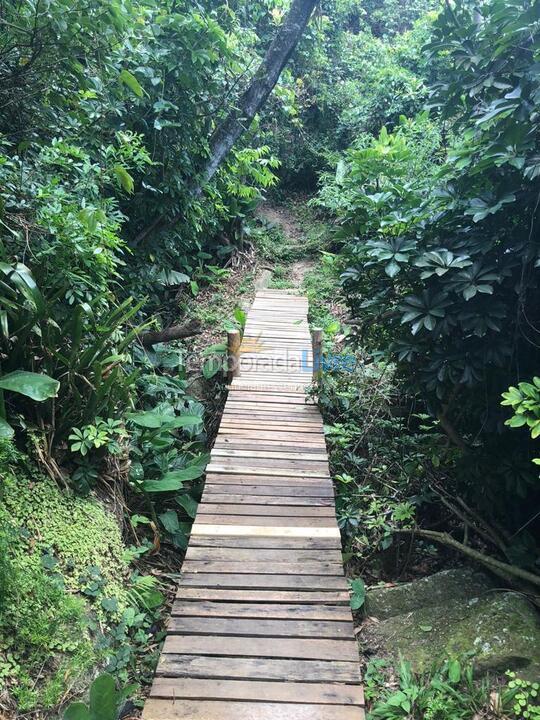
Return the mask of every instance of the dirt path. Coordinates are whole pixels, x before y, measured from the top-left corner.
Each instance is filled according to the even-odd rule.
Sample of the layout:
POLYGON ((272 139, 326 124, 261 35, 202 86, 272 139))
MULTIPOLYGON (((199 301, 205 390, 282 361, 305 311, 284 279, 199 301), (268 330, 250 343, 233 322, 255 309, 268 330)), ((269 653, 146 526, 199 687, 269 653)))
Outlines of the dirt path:
MULTIPOLYGON (((267 202, 259 208, 258 215, 268 222, 279 227, 290 244, 291 249, 296 250, 301 254, 302 248, 305 244, 305 234, 300 224, 295 217, 294 212, 285 206, 272 204, 271 202, 267 202)), ((308 258, 304 258, 293 262, 290 267, 290 277, 292 285, 298 288, 302 286, 305 274, 315 266, 315 260, 308 258)))

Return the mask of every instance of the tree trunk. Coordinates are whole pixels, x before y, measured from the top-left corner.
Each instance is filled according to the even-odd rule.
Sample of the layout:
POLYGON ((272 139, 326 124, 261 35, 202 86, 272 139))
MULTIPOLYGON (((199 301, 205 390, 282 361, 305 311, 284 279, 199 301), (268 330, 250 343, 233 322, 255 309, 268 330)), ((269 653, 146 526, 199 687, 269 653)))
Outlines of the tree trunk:
MULTIPOLYGON (((276 84, 283 69, 293 52, 305 29, 318 0, 293 0, 289 13, 268 49, 262 62, 249 86, 221 125, 217 127, 210 140, 210 150, 209 157, 201 174, 201 180, 192 189, 191 194, 196 197, 200 195, 205 184, 209 182, 238 139, 249 126, 257 113, 263 106, 276 84)), ((174 225, 183 216, 178 212, 171 218, 157 217, 134 238, 134 244, 138 244, 156 230, 174 225)))
POLYGON ((270 46, 250 85, 239 100, 238 107, 233 109, 227 118, 215 131, 210 142, 210 155, 203 174, 203 184, 207 183, 213 176, 221 163, 241 135, 249 126, 256 114, 264 104, 272 91, 306 27, 317 0, 293 0, 289 13, 270 46))

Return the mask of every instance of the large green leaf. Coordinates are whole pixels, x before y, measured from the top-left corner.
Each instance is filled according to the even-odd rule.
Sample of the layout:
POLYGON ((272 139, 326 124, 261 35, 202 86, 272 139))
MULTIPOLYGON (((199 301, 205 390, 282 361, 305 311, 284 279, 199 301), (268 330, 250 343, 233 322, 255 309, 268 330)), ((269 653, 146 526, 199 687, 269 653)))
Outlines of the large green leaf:
POLYGON ((214 358, 212 358, 205 362, 202 368, 202 374, 205 379, 210 379, 216 375, 222 368, 223 362, 214 358))
POLYGON ((174 534, 180 531, 180 526, 177 512, 171 509, 170 509, 162 513, 158 516, 160 521, 167 532, 171 534, 174 534))
POLYGON ((92 720, 116 720, 117 716, 117 706, 118 700, 114 678, 109 673, 103 673, 94 680, 90 688, 90 696, 89 701, 92 720))
POLYGON ((365 589, 365 585, 362 579, 358 578, 353 580, 349 581, 351 592, 350 604, 352 610, 358 610, 364 605, 366 593, 365 589))
POLYGON ((64 720, 93 720, 89 710, 85 704, 81 702, 71 703, 66 710, 63 715, 64 720))
POLYGON ((60 385, 58 381, 46 375, 24 371, 15 371, 0 378, 0 387, 1 389, 21 394, 31 398, 37 401, 43 401, 56 396, 60 385))
POLYGON ((0 418, 0 438, 4 439, 13 437, 14 431, 12 427, 2 418, 0 418))
POLYGON ((120 82, 125 85, 138 97, 143 97, 144 92, 143 89, 136 78, 132 73, 125 69, 120 72, 119 78, 120 82))
POLYGON ((166 473, 161 479, 155 480, 146 480, 143 484, 143 489, 148 492, 169 492, 178 490, 182 488, 184 482, 199 478, 203 473, 208 459, 208 455, 202 455, 192 464, 184 468, 166 473))
POLYGON ((168 428, 173 429, 198 425, 202 420, 201 416, 195 415, 188 415, 174 416, 152 411, 145 411, 147 412, 133 413, 128 414, 129 420, 139 426, 148 429, 157 429, 165 426, 168 428))
POLYGON ((173 420, 166 424, 166 426, 174 429, 184 427, 193 427, 203 422, 201 416, 195 415, 182 415, 174 418, 173 420))
POLYGON ((176 498, 176 502, 182 507, 190 518, 195 518, 197 510, 198 505, 197 501, 192 498, 190 494, 184 494, 176 498))
POLYGON ((155 429, 159 428, 167 421, 171 420, 172 416, 149 411, 136 413, 129 413, 127 417, 133 423, 141 427, 149 429, 155 429))
POLYGON ((124 190, 130 194, 133 193, 134 187, 134 181, 131 175, 124 166, 118 164, 113 166, 112 170, 119 184, 124 190))

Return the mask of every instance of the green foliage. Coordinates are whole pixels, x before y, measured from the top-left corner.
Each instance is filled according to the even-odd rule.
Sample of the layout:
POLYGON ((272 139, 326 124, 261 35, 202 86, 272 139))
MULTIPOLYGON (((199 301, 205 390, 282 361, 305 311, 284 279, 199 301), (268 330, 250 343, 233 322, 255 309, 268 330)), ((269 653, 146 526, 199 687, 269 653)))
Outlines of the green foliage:
POLYGON ((436 63, 428 63, 421 46, 429 39, 432 16, 427 11, 438 6, 438 2, 401 2, 398 9, 394 0, 363 3, 347 0, 323 2, 321 17, 309 29, 293 62, 291 73, 283 75, 273 102, 267 110, 263 124, 282 162, 280 177, 286 186, 304 190, 313 190, 317 187, 318 174, 334 164, 337 154, 363 133, 376 133, 383 124, 392 126, 398 123, 400 115, 413 115, 420 110, 428 95, 426 80, 434 74, 436 63))
POLYGON ((352 372, 324 371, 319 391, 319 399, 325 423, 326 438, 330 449, 330 461, 337 488, 337 515, 348 558, 355 558, 363 567, 369 558, 369 573, 383 576, 396 569, 386 565, 385 553, 393 546, 395 528, 410 527, 420 509, 433 498, 429 486, 435 469, 449 472, 454 468, 457 452, 447 446, 434 426, 426 422, 426 417, 414 416, 402 411, 411 400, 396 385, 395 368, 385 363, 362 363, 362 354, 355 357, 356 368, 352 372))
MULTIPOLYGON (((540 378, 534 377, 532 383, 522 382, 518 384, 518 387, 510 387, 507 392, 502 393, 503 401, 502 406, 511 406, 514 412, 513 416, 504 422, 511 428, 516 428, 527 426, 530 430, 531 439, 537 439, 540 435, 540 378)), ((540 465, 540 459, 536 458, 532 461, 540 465)))
POLYGON ((129 482, 132 490, 144 497, 146 506, 152 520, 168 541, 178 548, 185 549, 190 528, 201 491, 200 480, 208 460, 205 445, 206 439, 203 422, 204 407, 186 393, 187 382, 182 353, 167 346, 155 345, 152 351, 139 351, 137 362, 143 372, 138 382, 140 393, 140 410, 128 414, 127 418, 130 440, 130 463, 129 482))
POLYGON ((430 672, 421 674, 412 671, 409 663, 401 659, 397 671, 397 687, 390 664, 385 660, 376 658, 369 661, 365 673, 365 687, 366 697, 371 704, 368 719, 393 720, 404 718, 411 720, 446 720, 450 718, 468 720, 473 717, 485 717, 494 720, 506 720, 538 717, 540 712, 538 701, 538 684, 518 678, 515 672, 507 672, 508 685, 503 686, 489 678, 478 681, 473 674, 472 666, 466 659, 450 658, 440 667, 433 668, 430 672))
MULTIPOLYGON (((387 675, 387 667, 380 661, 375 660, 367 667, 368 685, 371 697, 377 697, 367 717, 371 720, 397 720, 404 717, 410 720, 468 720, 484 711, 491 712, 490 691, 489 683, 484 681, 476 683, 473 676, 472 666, 457 659, 449 659, 446 663, 423 676, 413 672, 408 662, 401 660, 398 668, 399 686, 388 688, 387 675)), ((490 714, 486 717, 503 717, 490 714)))
POLYGON ((534 473, 521 467, 531 449, 504 434, 500 392, 523 377, 533 376, 538 367, 537 330, 534 320, 539 291, 537 234, 539 85, 538 64, 538 20, 534 3, 491 0, 478 9, 474 3, 464 0, 445 8, 433 22, 428 52, 438 71, 430 87, 431 117, 425 112, 369 139, 361 135, 345 153, 334 176, 325 176, 319 202, 336 216, 340 227, 342 278, 346 299, 364 343, 382 350, 397 363, 397 372, 420 397, 454 444, 466 452, 460 465, 467 478, 460 487, 464 497, 486 509, 489 517, 521 535, 513 540, 529 548, 526 554, 533 563, 534 541, 519 530, 529 521, 528 507, 534 502, 534 473))
POLYGON ((43 374, 32 373, 19 370, 0 376, 0 437, 9 438, 14 435, 14 430, 5 419, 5 408, 3 391, 15 392, 32 399, 36 401, 42 401, 54 397, 58 394, 59 382, 43 374))
POLYGON ((97 559, 109 566, 112 574, 111 582, 118 586, 122 547, 117 529, 97 503, 85 501, 70 501, 49 481, 39 477, 33 484, 28 478, 20 456, 6 445, 2 445, 0 455, 3 471, 3 496, 0 508, 2 556, 0 634, 0 688, 9 690, 21 710, 31 710, 37 706, 52 708, 61 700, 68 688, 79 687, 100 657, 91 641, 85 602, 66 591, 68 587, 77 588, 78 574, 85 564, 97 559), (114 551, 118 554, 118 565, 113 564, 114 551), (101 535, 105 528, 111 535, 101 535), (14 470, 7 470, 10 463, 14 470), (118 546, 114 547, 115 535, 118 546))
POLYGON ((36 401, 42 401, 56 396, 58 392, 59 382, 43 375, 21 371, 15 371, 0 377, 0 389, 22 394, 36 401))
MULTIPOLYGON (((160 309, 163 324, 175 310, 177 288, 213 282, 243 236, 242 221, 261 195, 258 189, 271 187, 278 162, 267 146, 258 142, 256 122, 244 145, 237 146, 203 195, 192 193, 207 153, 209 136, 243 86, 230 85, 230 77, 243 74, 246 81, 257 58, 255 35, 232 10, 176 3, 172 9, 145 2, 85 3, 54 0, 43 14, 38 2, 5 6, 0 12, 6 43, 0 51, 0 345, 2 372, 25 371, 46 374, 61 383, 57 401, 38 408, 9 397, 6 412, 20 431, 28 425, 42 428, 49 453, 62 446, 73 427, 96 426, 96 417, 119 419, 132 402, 136 376, 129 371, 130 347, 143 321, 141 286, 148 297, 145 312, 160 309), (158 215, 182 217, 182 222, 141 243, 137 235, 158 215)), ((10 433, 4 421, 1 433, 10 433)))
POLYGON ((70 447, 72 452, 78 452, 84 457, 90 450, 105 447, 110 454, 114 455, 119 454, 121 449, 119 441, 127 435, 122 421, 110 419, 105 420, 96 416, 95 425, 87 425, 80 429, 76 428, 72 428, 72 433, 68 439, 73 441, 70 447))
POLYGON ((58 489, 54 482, 36 474, 36 470, 24 456, 17 456, 11 461, 13 469, 4 477, 2 505, 12 519, 10 523, 20 535, 19 550, 21 557, 27 557, 28 562, 40 564, 40 555, 50 555, 54 558, 56 571, 61 572, 67 588, 74 590, 80 589, 80 579, 90 567, 98 567, 109 595, 122 598, 124 594, 123 587, 128 576, 128 569, 123 557, 123 546, 119 529, 113 517, 107 513, 102 505, 91 498, 71 497, 58 489))
POLYGON ((97 665, 106 665, 123 683, 151 678, 156 660, 156 645, 162 637, 156 630, 163 598, 155 578, 130 571, 127 560, 147 552, 153 546, 144 540, 138 548, 125 549, 115 517, 96 499, 69 496, 39 474, 29 460, 4 443, 1 447, 0 464, 3 470, 3 497, 0 506, 2 556, 0 567, 0 602, 2 606, 0 625, 0 686, 24 710, 53 709, 70 694, 83 693, 97 665))
POLYGON ((538 682, 531 682, 518 677, 514 671, 508 671, 506 674, 509 679, 507 689, 502 693, 502 704, 510 709, 513 718, 520 719, 538 720, 540 717, 540 709, 539 694, 540 686, 538 682))
POLYGON ((121 691, 117 690, 114 678, 109 673, 103 673, 92 682, 89 693, 89 705, 81 702, 75 703, 71 703, 65 711, 63 716, 64 720, 115 720, 119 717, 120 706, 123 700, 133 691, 133 687, 128 687, 121 691))
POLYGON ((358 610, 363 607, 365 600, 366 594, 365 585, 363 581, 359 578, 349 581, 351 592, 351 596, 350 603, 352 611, 358 610))
POLYGON ((105 296, 96 295, 90 303, 85 301, 75 306, 70 306, 69 301, 58 299, 58 287, 50 288, 51 296, 44 294, 27 267, 21 264, 11 265, 3 263, 4 275, 2 280, 4 321, 0 329, 0 347, 5 356, 3 371, 38 373, 53 379, 39 381, 50 386, 49 398, 56 393, 56 402, 37 405, 6 397, 6 415, 24 411, 26 421, 47 426, 48 436, 59 442, 65 439, 71 427, 85 421, 89 421, 105 411, 110 417, 126 408, 136 376, 122 365, 128 358, 126 351, 139 330, 126 328, 143 303, 135 304, 129 299, 109 309, 105 296))

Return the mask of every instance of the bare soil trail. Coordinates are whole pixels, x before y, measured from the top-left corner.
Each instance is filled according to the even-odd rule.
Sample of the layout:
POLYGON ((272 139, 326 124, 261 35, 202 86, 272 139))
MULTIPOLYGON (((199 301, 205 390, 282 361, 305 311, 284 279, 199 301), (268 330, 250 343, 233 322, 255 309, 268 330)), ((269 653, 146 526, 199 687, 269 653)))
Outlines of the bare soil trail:
MULTIPOLYGON (((286 239, 288 240, 291 250, 301 255, 306 243, 306 238, 305 233, 293 210, 285 205, 277 205, 271 202, 267 201, 259 208, 258 215, 269 223, 280 228, 286 239)), ((316 264, 315 260, 308 258, 302 258, 292 262, 290 270, 290 277, 292 285, 296 288, 301 287, 306 273, 312 269, 316 264)))

